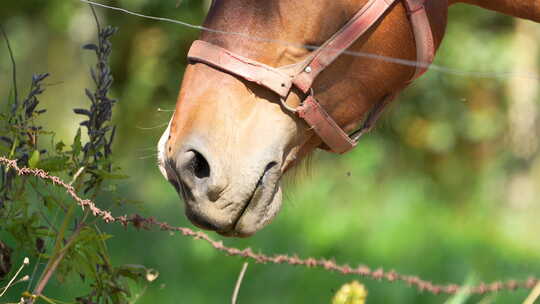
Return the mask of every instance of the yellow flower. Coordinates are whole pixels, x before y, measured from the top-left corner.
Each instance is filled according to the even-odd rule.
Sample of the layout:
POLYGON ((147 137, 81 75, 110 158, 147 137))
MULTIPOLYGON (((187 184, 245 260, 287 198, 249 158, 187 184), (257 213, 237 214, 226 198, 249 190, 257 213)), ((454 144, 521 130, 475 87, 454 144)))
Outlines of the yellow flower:
POLYGON ((353 281, 353 282, 343 285, 333 298, 332 304, 365 304, 366 299, 368 293, 365 287, 357 281, 353 281))

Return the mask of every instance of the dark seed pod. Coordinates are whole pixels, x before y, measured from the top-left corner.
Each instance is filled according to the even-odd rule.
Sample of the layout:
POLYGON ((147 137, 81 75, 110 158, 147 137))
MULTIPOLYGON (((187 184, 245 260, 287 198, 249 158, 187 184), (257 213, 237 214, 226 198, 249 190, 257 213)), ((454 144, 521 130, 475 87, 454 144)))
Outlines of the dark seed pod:
POLYGON ((6 244, 1 241, 0 242, 0 279, 3 279, 8 273, 9 275, 12 266, 11 259, 11 255, 13 250, 6 245, 6 244))

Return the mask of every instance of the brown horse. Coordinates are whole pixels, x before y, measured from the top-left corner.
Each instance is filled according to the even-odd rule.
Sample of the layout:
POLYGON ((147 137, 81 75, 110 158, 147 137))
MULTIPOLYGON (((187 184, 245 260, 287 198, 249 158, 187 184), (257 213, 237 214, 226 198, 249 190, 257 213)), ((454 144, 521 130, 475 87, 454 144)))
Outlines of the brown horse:
MULTIPOLYGON (((173 117, 159 144, 159 164, 161 171, 183 197, 187 216, 197 226, 230 236, 250 236, 270 222, 279 211, 282 199, 280 181, 283 174, 322 144, 321 137, 301 119, 285 109, 277 94, 254 82, 200 62, 192 62, 187 68, 173 117)), ((226 0, 214 0, 204 25, 217 31, 202 33, 200 39, 254 61, 273 67, 287 66, 301 61, 313 52, 312 48, 301 46, 322 45, 365 6, 368 0, 226 0)), ((380 59, 381 57, 402 59, 411 62, 418 61, 414 30, 404 1, 396 1, 385 13, 376 24, 350 46, 349 51, 380 56, 340 56, 317 77, 312 87, 315 97, 340 127, 347 132, 353 132, 359 121, 385 97, 402 89, 415 73, 415 66, 380 59)), ((469 3, 510 15, 540 22, 540 0, 427 0, 425 6, 435 49, 440 45, 445 31, 448 6, 458 2, 469 3)), ((301 90, 292 90, 287 96, 285 105, 296 108, 306 96, 301 90)))

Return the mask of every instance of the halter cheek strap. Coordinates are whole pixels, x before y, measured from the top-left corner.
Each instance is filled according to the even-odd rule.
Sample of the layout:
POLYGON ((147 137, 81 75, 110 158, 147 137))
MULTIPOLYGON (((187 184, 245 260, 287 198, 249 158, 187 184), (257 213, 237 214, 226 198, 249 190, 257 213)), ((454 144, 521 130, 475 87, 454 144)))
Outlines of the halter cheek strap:
POLYGON ((316 77, 332 63, 357 40, 369 30, 388 10, 397 0, 370 0, 362 9, 353 16, 349 22, 345 25, 329 39, 318 49, 312 59, 307 61, 306 68, 295 77, 294 84, 305 93, 309 91, 316 77))
MULTIPOLYGON (((194 63, 199 62, 221 71, 240 77, 264 87, 276 93, 281 99, 285 109, 295 113, 308 124, 321 139, 330 151, 342 154, 355 147, 360 137, 371 129, 384 109, 396 96, 397 92, 386 97, 371 110, 360 129, 349 136, 345 132, 325 110, 310 92, 316 77, 332 63, 356 41, 379 21, 382 17, 398 0, 370 0, 367 4, 343 27, 307 58, 303 61, 296 64, 297 68, 292 73, 290 68, 275 68, 242 56, 213 44, 199 40, 194 42, 188 54, 188 59, 194 63), (294 86, 308 95, 298 108, 292 109, 284 102, 294 86)), ((432 62, 435 54, 435 48, 433 36, 425 5, 425 0, 401 0, 405 4, 412 26, 415 39, 417 55, 417 65, 415 73, 411 81, 421 76, 432 62)))
POLYGON ((417 65, 415 74, 411 81, 416 79, 425 73, 434 59, 435 55, 435 46, 433 34, 425 6, 425 0, 407 0, 404 2, 411 22, 416 44, 417 58, 417 65))

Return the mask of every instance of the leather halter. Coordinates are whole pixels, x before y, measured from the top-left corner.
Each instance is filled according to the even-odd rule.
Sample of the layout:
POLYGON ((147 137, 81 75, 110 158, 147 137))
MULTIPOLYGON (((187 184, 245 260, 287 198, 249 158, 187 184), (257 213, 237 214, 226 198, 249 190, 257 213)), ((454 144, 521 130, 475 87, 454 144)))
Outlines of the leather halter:
POLYGON ((435 49, 434 39, 425 6, 426 0, 369 0, 367 4, 354 15, 350 21, 346 24, 319 48, 301 62, 285 67, 275 68, 242 56, 213 44, 200 40, 194 42, 188 54, 188 59, 193 63, 203 63, 214 68, 245 79, 267 88, 279 95, 281 102, 285 109, 296 114, 301 118, 314 130, 330 151, 342 154, 355 147, 360 137, 371 129, 387 104, 393 100, 397 92, 387 96, 371 110, 360 129, 356 131, 349 136, 324 109, 312 94, 312 86, 317 76, 333 62, 357 40, 379 21, 382 17, 395 3, 402 1, 405 5, 413 30, 416 45, 417 61, 416 71, 410 82, 419 77, 425 72, 434 59, 435 49), (306 99, 296 108, 292 108, 285 102, 293 87, 297 88, 307 95, 306 99))

